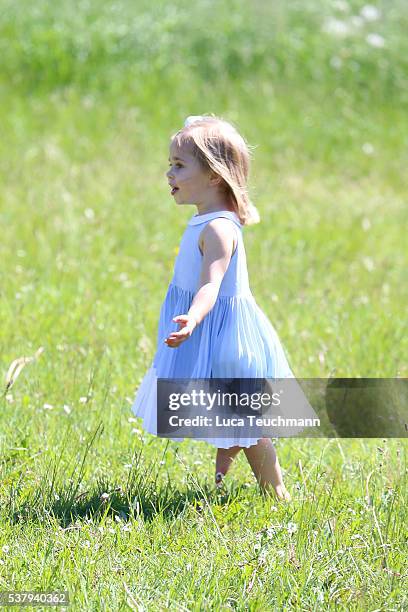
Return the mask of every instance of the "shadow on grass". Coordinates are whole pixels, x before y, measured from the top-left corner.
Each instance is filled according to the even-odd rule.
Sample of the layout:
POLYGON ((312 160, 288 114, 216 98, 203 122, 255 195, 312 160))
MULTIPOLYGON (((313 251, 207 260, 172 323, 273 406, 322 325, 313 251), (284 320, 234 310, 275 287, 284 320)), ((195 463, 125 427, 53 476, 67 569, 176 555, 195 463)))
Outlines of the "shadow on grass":
MULTIPOLYGON (((64 529, 79 519, 89 519, 97 523, 103 522, 108 516, 125 521, 131 519, 140 518, 145 521, 152 521, 157 515, 162 515, 165 520, 170 520, 181 514, 190 506, 200 513, 206 504, 226 505, 238 496, 247 492, 245 486, 232 483, 230 489, 218 490, 206 484, 200 484, 193 474, 187 472, 188 486, 182 491, 172 483, 168 473, 166 484, 158 484, 160 460, 152 462, 146 467, 141 464, 142 449, 132 462, 132 466, 125 485, 121 486, 103 477, 97 478, 94 486, 87 491, 79 492, 83 480, 85 461, 89 451, 97 435, 102 433, 104 425, 100 424, 87 443, 77 477, 73 479, 73 474, 65 479, 57 474, 62 455, 62 450, 58 459, 50 462, 35 493, 22 501, 18 497, 18 492, 12 489, 5 511, 7 517, 13 524, 30 521, 42 521, 54 518, 64 529), (56 485, 57 481, 65 480, 63 484, 56 485)), ((168 443, 163 453, 162 460, 165 455, 168 447, 168 443)))

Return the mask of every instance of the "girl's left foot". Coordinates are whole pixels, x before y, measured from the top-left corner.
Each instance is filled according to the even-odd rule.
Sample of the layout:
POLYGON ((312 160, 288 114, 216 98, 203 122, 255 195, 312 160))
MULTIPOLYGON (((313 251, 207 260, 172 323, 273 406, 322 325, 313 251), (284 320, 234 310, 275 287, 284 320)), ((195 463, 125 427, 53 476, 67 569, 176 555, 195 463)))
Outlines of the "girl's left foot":
POLYGON ((223 485, 224 474, 221 472, 217 472, 215 476, 215 480, 216 486, 217 488, 221 488, 223 485))

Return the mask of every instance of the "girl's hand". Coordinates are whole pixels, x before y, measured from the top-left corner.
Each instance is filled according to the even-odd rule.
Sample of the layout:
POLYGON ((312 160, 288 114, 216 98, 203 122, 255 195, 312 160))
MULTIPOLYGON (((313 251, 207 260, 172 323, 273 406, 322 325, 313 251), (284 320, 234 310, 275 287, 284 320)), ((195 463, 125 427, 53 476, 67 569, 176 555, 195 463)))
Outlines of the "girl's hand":
POLYGON ((164 341, 168 347, 172 348, 176 348, 183 342, 189 338, 197 325, 197 320, 191 315, 185 314, 183 315, 179 315, 173 318, 173 321, 178 323, 181 327, 179 331, 171 333, 164 341))

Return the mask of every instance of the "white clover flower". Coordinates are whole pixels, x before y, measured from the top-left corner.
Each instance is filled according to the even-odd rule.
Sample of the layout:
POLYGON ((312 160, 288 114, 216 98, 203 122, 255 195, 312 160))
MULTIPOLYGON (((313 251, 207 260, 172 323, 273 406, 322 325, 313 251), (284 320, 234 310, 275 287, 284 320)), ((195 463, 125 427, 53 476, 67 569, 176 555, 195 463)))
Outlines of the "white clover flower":
POLYGON ((328 33, 337 36, 341 37, 345 36, 350 33, 350 27, 346 22, 330 17, 325 22, 323 25, 323 30, 328 33))
POLYGON ((94 219, 95 215, 94 210, 90 208, 86 208, 84 212, 84 216, 88 219, 90 220, 94 219))
POLYGON ((265 564, 267 557, 267 552, 266 550, 262 550, 259 555, 258 560, 259 563, 261 564, 265 564))
POLYGON ((296 532, 298 528, 297 524, 293 522, 289 522, 287 526, 287 530, 290 535, 291 535, 296 532))
POLYGON ((333 56, 330 60, 330 64, 333 68, 338 69, 343 65, 343 60, 339 57, 337 56, 333 56))
POLYGON ((371 272, 372 271, 375 269, 375 265, 373 259, 367 256, 365 257, 363 257, 362 262, 364 266, 367 270, 371 272))
POLYGON ((347 12, 349 9, 349 7, 348 3, 343 0, 335 0, 333 3, 333 7, 336 9, 340 11, 347 12))
POLYGON ((361 224, 363 231, 368 231, 371 227, 371 223, 369 219, 365 217, 364 219, 363 217, 361 224))
POLYGON ((362 145, 362 151, 367 155, 372 155, 374 152, 374 148, 372 144, 367 142, 362 145))
POLYGON ((370 21, 374 21, 379 19, 381 15, 381 14, 378 8, 372 5, 364 5, 361 10, 360 14, 365 20, 370 21))
POLYGON ((380 35, 376 33, 371 33, 366 36, 366 42, 372 46, 378 48, 383 48, 385 45, 385 39, 380 35))

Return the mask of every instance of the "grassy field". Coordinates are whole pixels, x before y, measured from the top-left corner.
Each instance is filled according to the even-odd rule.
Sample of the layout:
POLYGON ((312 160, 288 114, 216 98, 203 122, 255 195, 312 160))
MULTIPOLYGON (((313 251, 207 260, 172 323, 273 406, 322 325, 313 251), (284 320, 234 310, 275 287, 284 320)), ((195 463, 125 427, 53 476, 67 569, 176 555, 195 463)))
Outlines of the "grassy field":
POLYGON ((3 229, 0 244, 0 335, 3 382, 12 360, 44 350, 1 395, 0 590, 69 590, 73 610, 325 609, 400 610, 407 606, 406 590, 407 459, 404 439, 276 440, 276 447, 294 501, 285 508, 261 497, 243 454, 238 457, 223 493, 213 490, 214 448, 198 441, 168 442, 143 432, 129 410, 136 390, 154 355, 159 308, 166 292, 181 234, 195 206, 176 208, 165 179, 169 139, 188 115, 212 112, 234 122, 255 149, 249 189, 263 222, 244 231, 251 285, 255 298, 277 329, 297 377, 407 377, 407 310, 406 199, 408 71, 407 13, 401 0, 375 3, 318 0, 279 2, 198 1, 188 8, 181 2, 82 1, 75 4, 2 0, 0 7, 0 107, 3 137, 0 141, 0 221, 3 229))

